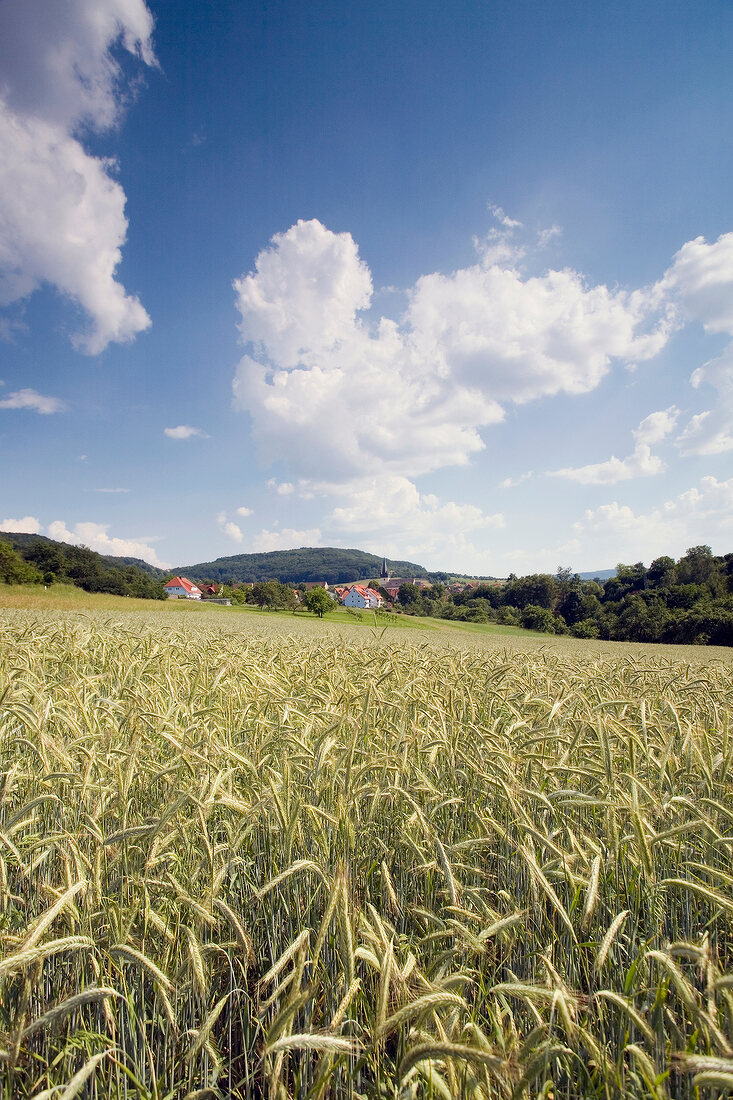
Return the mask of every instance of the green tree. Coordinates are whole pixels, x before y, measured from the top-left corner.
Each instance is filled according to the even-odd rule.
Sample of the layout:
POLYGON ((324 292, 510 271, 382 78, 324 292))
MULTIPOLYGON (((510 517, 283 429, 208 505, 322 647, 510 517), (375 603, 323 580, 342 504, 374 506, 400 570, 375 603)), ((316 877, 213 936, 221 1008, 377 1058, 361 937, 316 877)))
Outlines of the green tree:
POLYGON ((420 603, 421 599, 420 589, 414 583, 404 583, 399 586, 398 593, 398 601, 404 606, 412 606, 420 603))
POLYGON ((579 638, 591 639, 598 638, 600 631, 598 623, 592 619, 586 619, 574 623, 571 627, 571 633, 574 637, 579 638))
POLYGON ((248 598, 248 602, 253 602, 262 609, 267 608, 272 609, 293 608, 296 604, 296 599, 291 589, 277 580, 272 580, 265 582, 257 582, 253 585, 248 598))
POLYGON ((1 539, 0 544, 0 580, 8 584, 28 584, 41 582, 41 575, 34 565, 25 561, 7 540, 1 539))
POLYGON ((655 588, 668 588, 675 584, 676 576, 676 566, 674 560, 668 556, 662 556, 652 561, 647 574, 647 578, 649 586, 655 588))
POLYGON ((530 604, 524 608, 521 614, 521 620, 523 628, 535 631, 547 633, 555 633, 557 625, 555 618, 550 610, 537 605, 530 604))
POLYGON ((334 608, 334 602, 324 588, 316 587, 306 592, 304 599, 304 603, 307 609, 321 618, 329 611, 334 608))
POLYGON ((677 567, 677 577, 680 584, 711 584, 716 574, 715 560, 708 545, 701 545, 688 548, 685 554, 679 561, 677 567))
POLYGON ((571 589, 562 596, 558 604, 557 609, 558 613, 562 615, 568 625, 572 626, 585 618, 584 600, 580 592, 571 589))
POLYGON ((557 583, 554 577, 547 574, 535 574, 514 579, 505 586, 503 593, 504 601, 521 609, 534 605, 547 609, 551 609, 557 595, 557 583))

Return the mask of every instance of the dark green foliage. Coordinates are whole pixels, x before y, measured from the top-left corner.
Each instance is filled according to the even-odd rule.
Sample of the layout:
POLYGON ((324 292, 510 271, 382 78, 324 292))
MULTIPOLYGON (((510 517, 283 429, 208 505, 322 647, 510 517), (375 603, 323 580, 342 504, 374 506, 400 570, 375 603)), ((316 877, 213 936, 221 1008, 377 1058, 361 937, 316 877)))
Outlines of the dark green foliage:
POLYGON ((8 584, 40 583, 42 574, 31 564, 25 561, 17 552, 10 543, 4 539, 0 539, 0 580, 8 584))
POLYGON ((663 556, 654 560, 651 564, 647 573, 647 582, 650 587, 668 588, 674 584, 676 579, 676 565, 673 559, 668 556, 663 556))
POLYGON ((297 600, 292 588, 275 579, 264 582, 256 582, 246 593, 247 602, 257 605, 262 609, 266 608, 271 610, 286 609, 295 609, 297 605, 297 600))
POLYGON ((546 608, 532 604, 525 607, 522 613, 521 618, 522 626, 526 629, 547 633, 556 633, 556 624, 559 620, 546 608))
POLYGON ((589 639, 599 637, 600 629, 598 623, 590 619, 586 619, 573 624, 570 632, 575 637, 589 639))
POLYGON ((120 557, 116 556, 102 555, 103 559, 109 562, 116 567, 129 566, 134 566, 156 579, 165 581, 170 577, 170 573, 150 564, 142 559, 134 557, 120 557))
POLYGON ((306 592, 304 599, 304 604, 308 610, 322 618, 325 613, 334 609, 335 603, 324 588, 316 587, 306 592))
POLYGON ((532 605, 551 610, 558 594, 558 584, 555 578, 547 574, 537 574, 513 579, 505 587, 504 592, 506 601, 521 609, 532 605))
POLYGON ((399 603, 406 607, 413 607, 421 603, 421 592, 418 586, 412 583, 404 583, 399 586, 398 596, 399 603))
POLYGON ((82 546, 74 546, 35 535, 8 533, 0 542, 0 546, 8 548, 0 551, 7 561, 9 550, 22 568, 15 564, 5 577, 0 563, 0 578, 9 583, 70 583, 89 592, 99 592, 150 599, 165 599, 161 580, 133 564, 119 566, 112 563, 123 559, 110 559, 82 546))
POLYGON ((409 612, 456 620, 515 625, 546 633, 569 633, 578 638, 682 644, 733 645, 733 553, 716 558, 706 545, 690 548, 678 563, 666 555, 655 559, 648 570, 641 562, 631 565, 619 564, 615 574, 602 584, 560 567, 555 576, 540 574, 523 577, 510 576, 504 585, 479 584, 452 595, 441 586, 423 593, 410 584, 400 591, 400 601, 409 612))
MULTIPOLYGON (((183 566, 176 571, 198 582, 205 578, 217 582, 229 583, 266 581, 276 575, 281 582, 289 583, 325 581, 330 584, 356 580, 363 581, 379 575, 382 564, 382 558, 356 549, 324 548, 306 548, 255 554, 243 554, 220 558, 212 562, 183 566)), ((424 567, 403 561, 387 561, 392 575, 429 576, 424 567)))

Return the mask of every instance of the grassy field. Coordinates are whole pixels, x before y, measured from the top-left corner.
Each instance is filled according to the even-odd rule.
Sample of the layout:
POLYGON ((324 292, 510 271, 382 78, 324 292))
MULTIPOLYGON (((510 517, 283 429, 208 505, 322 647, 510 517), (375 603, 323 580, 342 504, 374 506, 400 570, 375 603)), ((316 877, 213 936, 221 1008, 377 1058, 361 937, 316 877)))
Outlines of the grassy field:
MULTIPOLYGON (((226 607, 212 602, 187 600, 169 600, 162 602, 98 593, 90 593, 71 585, 27 585, 23 586, 0 584, 0 608, 108 611, 120 611, 126 613, 132 610, 150 611, 154 609, 177 615, 212 615, 216 616, 263 615, 292 618, 293 613, 289 611, 276 612, 264 611, 250 605, 226 607)), ((324 616, 324 621, 338 624, 397 629, 416 629, 427 630, 460 629, 468 631, 509 636, 540 634, 515 627, 506 627, 493 624, 476 624, 438 620, 432 618, 380 613, 375 617, 374 613, 338 607, 324 616)), ((304 610, 296 612, 297 617, 311 618, 311 613, 304 610)))
POLYGON ((445 629, 402 630, 211 607, 56 595, 65 605, 0 609, 0 1085, 2 1097, 309 1098, 713 1097, 733 1089, 733 758, 731 650, 626 645, 445 629))

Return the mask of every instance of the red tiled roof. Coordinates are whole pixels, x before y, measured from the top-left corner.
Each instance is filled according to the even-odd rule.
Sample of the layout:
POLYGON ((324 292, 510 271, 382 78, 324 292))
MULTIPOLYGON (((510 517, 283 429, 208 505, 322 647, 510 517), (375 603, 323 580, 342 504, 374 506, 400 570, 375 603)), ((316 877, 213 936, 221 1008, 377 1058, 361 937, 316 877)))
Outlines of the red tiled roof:
POLYGON ((184 577, 177 576, 173 578, 165 584, 164 588, 175 587, 182 587, 186 592, 200 591, 191 581, 184 577))

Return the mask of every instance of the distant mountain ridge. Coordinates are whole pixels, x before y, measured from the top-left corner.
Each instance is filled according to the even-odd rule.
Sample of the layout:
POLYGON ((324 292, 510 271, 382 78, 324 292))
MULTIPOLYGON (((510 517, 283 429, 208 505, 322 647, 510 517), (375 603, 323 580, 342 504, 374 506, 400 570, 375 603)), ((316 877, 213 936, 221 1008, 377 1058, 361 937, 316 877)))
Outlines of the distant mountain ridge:
MULTIPOLYGON (((224 583, 256 582, 277 579, 284 583, 324 581, 330 584, 356 580, 369 580, 379 577, 383 558, 357 549, 344 549, 332 547, 303 547, 298 549, 273 551, 264 553, 244 554, 218 558, 214 561, 182 566, 175 570, 176 574, 184 575, 195 581, 209 580, 224 583)), ((429 574, 425 567, 412 562, 387 559, 388 568, 393 576, 430 578, 436 574, 429 574)))

